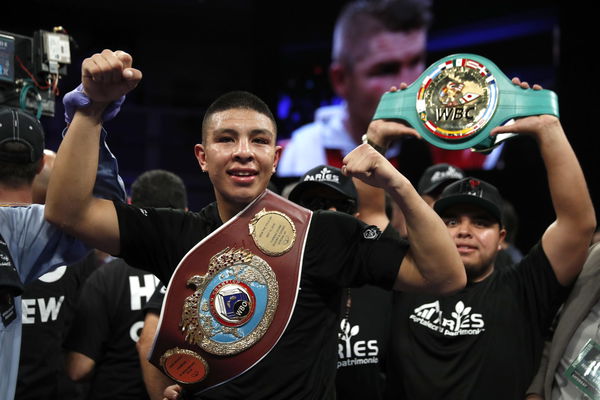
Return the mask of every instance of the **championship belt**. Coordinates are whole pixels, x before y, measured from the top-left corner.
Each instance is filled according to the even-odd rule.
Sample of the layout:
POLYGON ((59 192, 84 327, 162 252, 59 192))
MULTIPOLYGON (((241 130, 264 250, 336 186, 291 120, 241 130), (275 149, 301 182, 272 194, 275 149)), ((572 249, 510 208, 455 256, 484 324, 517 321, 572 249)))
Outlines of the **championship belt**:
POLYGON ((203 391, 239 376, 260 361, 276 344, 285 330, 294 309, 299 285, 304 248, 312 212, 267 190, 246 208, 192 248, 180 262, 169 282, 150 361, 174 380, 195 392, 203 391))
POLYGON ((471 54, 456 54, 444 58, 431 65, 414 83, 404 90, 385 93, 382 97, 373 119, 400 119, 406 121, 421 134, 423 138, 433 145, 444 149, 457 150, 471 148, 475 151, 487 153, 503 141, 516 134, 502 134, 491 138, 490 131, 514 118, 536 115, 548 114, 558 116, 558 100, 556 94, 549 90, 523 89, 509 80, 494 63, 483 57, 471 54))

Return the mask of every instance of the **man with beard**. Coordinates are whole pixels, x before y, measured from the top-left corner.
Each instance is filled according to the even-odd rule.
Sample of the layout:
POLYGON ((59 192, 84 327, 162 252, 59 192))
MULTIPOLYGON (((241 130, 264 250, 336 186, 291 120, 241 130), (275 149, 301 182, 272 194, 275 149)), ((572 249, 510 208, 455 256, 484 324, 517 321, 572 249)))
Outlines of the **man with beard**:
POLYGON ((510 131, 530 135, 537 141, 546 169, 556 219, 546 230, 539 241, 522 260, 511 268, 495 268, 495 260, 506 232, 503 227, 502 200, 497 189, 490 184, 475 178, 467 177, 446 187, 433 207, 444 221, 464 264, 468 281, 466 288, 455 294, 445 297, 422 294, 397 293, 394 300, 393 329, 396 333, 391 356, 392 365, 388 380, 394 384, 388 390, 398 397, 420 399, 522 399, 539 363, 544 337, 556 312, 582 268, 596 221, 593 207, 580 166, 557 118, 547 115, 521 118, 511 125, 495 128, 492 134, 510 131))

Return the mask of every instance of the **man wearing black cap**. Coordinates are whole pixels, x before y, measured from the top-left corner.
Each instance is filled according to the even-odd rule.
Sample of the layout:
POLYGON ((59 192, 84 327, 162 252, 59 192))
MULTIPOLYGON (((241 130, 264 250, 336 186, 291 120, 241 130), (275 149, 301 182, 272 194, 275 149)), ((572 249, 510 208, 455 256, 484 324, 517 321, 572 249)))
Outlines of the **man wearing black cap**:
POLYGON ((494 186, 479 179, 468 177, 447 186, 433 207, 443 219, 455 243, 466 270, 468 282, 466 288, 455 294, 445 297, 423 294, 397 293, 394 298, 393 331, 402 332, 393 343, 390 392, 401 398, 422 399, 522 399, 539 363, 544 337, 558 308, 564 300, 569 287, 580 272, 595 224, 595 216, 582 171, 557 118, 545 115, 520 119, 512 125, 494 129, 493 134, 511 131, 532 136, 537 142, 547 170, 548 182, 556 218, 525 258, 511 268, 495 268, 495 259, 506 231, 503 226, 502 198, 494 186))
POLYGON ((435 164, 426 169, 418 182, 417 191, 426 202, 427 204, 432 205, 437 199, 445 187, 452 183, 464 178, 465 176, 464 172, 459 168, 449 164, 443 163, 435 164))
POLYGON ((0 108, 0 206, 0 276, 0 378, 0 399, 13 399, 18 369, 21 338, 21 295, 24 285, 32 281, 69 260, 73 261, 84 256, 88 248, 44 220, 44 207, 33 203, 32 183, 35 176, 43 168, 44 136, 43 128, 37 119, 22 110, 7 108, 0 108))
MULTIPOLYGON (((439 163, 428 167, 424 172, 418 182, 417 190, 426 203, 433 207, 433 205, 440 196, 443 190, 452 183, 465 178, 465 174, 463 170, 455 166, 445 163, 439 163)), ((512 246, 511 244, 505 241, 509 234, 508 230, 503 241, 503 248, 497 254, 495 265, 496 268, 513 265, 516 262, 504 247, 512 246)), ((508 225, 505 217, 504 226, 506 230, 508 225)), ((518 252, 514 245, 510 251, 518 252)), ((510 205, 504 202, 504 209, 510 205)), ((514 232, 512 230, 510 233, 514 236, 514 232)), ((512 218, 516 218, 515 214, 512 218)))
POLYGON ((24 111, 4 108, 0 110, 0 202, 3 206, 0 210, 0 309, 2 317, 0 324, 0 368, 3 372, 0 377, 0 398, 12 399, 14 395, 21 337, 21 294, 25 283, 32 281, 50 268, 54 263, 48 262, 53 254, 61 255, 60 250, 67 250, 66 243, 62 243, 58 232, 43 220, 43 210, 35 206, 25 207, 32 202, 32 181, 43 166, 44 133, 39 121, 24 111), (56 237, 54 241, 47 243, 43 240, 36 240, 38 236, 42 238, 56 237), (38 262, 46 257, 46 262, 38 262))
POLYGON ((330 210, 337 211, 352 215, 356 213, 358 205, 357 202, 358 195, 352 179, 343 175, 340 169, 333 167, 324 165, 320 165, 305 173, 301 178, 299 182, 289 194, 289 199, 311 210, 330 210))
MULTIPOLYGON (((392 300, 392 293, 372 285, 367 285, 359 288, 347 288, 342 306, 338 337, 336 387, 337 398, 348 400, 370 398, 374 400, 382 398, 385 384, 385 358, 390 337, 390 315, 392 300)), ((342 174, 340 169, 324 165, 320 165, 305 173, 289 195, 290 200, 312 210, 330 210, 355 215, 357 208, 358 195, 352 179, 342 174)), ((399 236, 383 214, 379 219, 369 216, 366 220, 358 217, 370 226, 373 235, 390 236, 399 236), (386 223, 381 225, 382 218, 386 223), (375 224, 381 224, 378 228, 375 224)))

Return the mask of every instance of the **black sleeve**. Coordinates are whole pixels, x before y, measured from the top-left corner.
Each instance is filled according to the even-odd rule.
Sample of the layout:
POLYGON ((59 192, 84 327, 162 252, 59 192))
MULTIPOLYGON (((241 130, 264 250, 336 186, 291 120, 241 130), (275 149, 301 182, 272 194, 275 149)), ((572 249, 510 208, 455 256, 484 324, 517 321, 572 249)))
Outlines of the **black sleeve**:
POLYGON ((119 222, 120 236, 120 255, 130 266, 150 272, 157 276, 163 282, 168 282, 172 273, 189 248, 194 246, 203 237, 190 227, 190 218, 186 218, 186 213, 180 210, 166 209, 140 208, 118 202, 114 202, 119 222))
POLYGON ((166 291, 165 285, 159 284, 156 288, 152 296, 148 301, 143 308, 143 313, 145 314, 149 312, 154 312, 152 313, 160 314, 166 291))
POLYGON ((521 295, 525 298, 525 303, 531 319, 539 324, 540 329, 545 332, 550 326, 560 305, 564 302, 569 292, 569 288, 561 285, 558 281, 550 263, 542 247, 541 243, 537 243, 515 268, 515 272, 519 277, 521 283, 520 290, 521 295))
POLYGON ((106 298, 106 283, 101 269, 97 269, 86 281, 80 293, 73 322, 64 343, 64 347, 68 350, 81 353, 96 361, 101 357, 104 347, 110 337, 110 312, 108 308, 108 302, 106 298))
POLYGON ((306 246, 304 266, 308 269, 306 273, 316 279, 323 280, 330 284, 340 287, 357 287, 366 284, 371 284, 387 289, 391 289, 396 279, 400 265, 408 249, 408 242, 402 240, 394 229, 388 226, 384 232, 379 235, 373 235, 375 227, 366 225, 352 216, 336 212, 325 211, 314 213, 309 232, 306 246))

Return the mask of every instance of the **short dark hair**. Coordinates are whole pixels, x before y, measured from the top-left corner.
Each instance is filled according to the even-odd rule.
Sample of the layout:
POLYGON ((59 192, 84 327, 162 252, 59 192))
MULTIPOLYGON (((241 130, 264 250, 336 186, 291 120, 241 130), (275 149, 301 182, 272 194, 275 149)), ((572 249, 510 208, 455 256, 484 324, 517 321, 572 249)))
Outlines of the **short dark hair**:
POLYGON ((205 138, 208 122, 213 114, 233 109, 246 109, 253 110, 266 116, 272 121, 276 130, 276 121, 271 111, 265 102, 255 95, 246 91, 231 91, 220 96, 210 105, 205 113, 202 125, 202 133, 203 143, 205 138))
POLYGON ((332 61, 338 62, 351 67, 357 57, 356 53, 362 51, 355 45, 364 39, 385 31, 394 32, 407 32, 418 29, 427 29, 431 23, 432 17, 430 0, 358 0, 349 3, 341 10, 335 25, 332 49, 332 61))
MULTIPOLYGON (((0 184, 10 188, 18 188, 32 184, 33 180, 40 169, 43 158, 36 161, 27 163, 4 161, 0 161, 0 184)), ((12 153, 29 152, 30 150, 24 143, 16 142, 5 142, 0 145, 1 149, 12 153)))
POLYGON ((176 209, 187 209, 187 191, 182 179, 173 173, 165 170, 156 169, 144 172, 133 183, 131 187, 131 203, 139 207, 171 208, 176 209))

